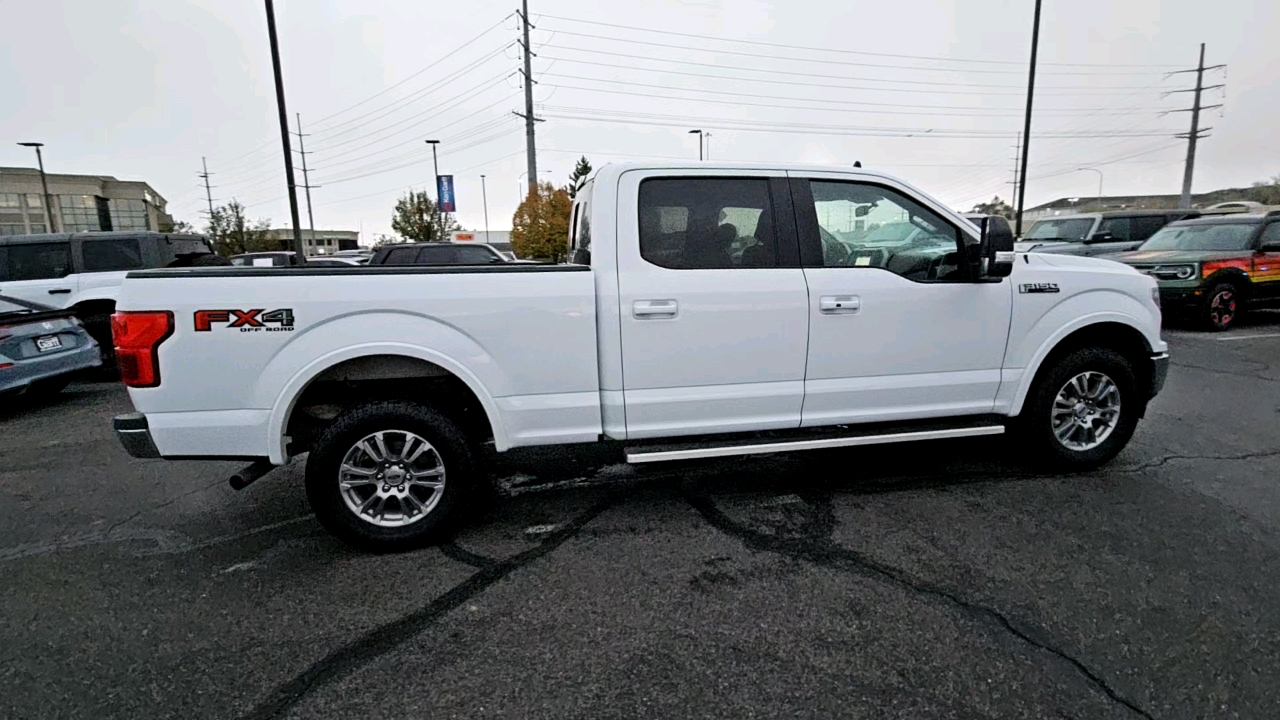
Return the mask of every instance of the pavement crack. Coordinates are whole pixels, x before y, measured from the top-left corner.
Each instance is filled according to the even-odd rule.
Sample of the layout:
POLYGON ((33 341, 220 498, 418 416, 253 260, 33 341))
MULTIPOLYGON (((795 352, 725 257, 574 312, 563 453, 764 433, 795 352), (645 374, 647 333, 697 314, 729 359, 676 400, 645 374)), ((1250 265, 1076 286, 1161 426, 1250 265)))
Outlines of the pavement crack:
POLYGON ((618 502, 620 495, 612 494, 593 505, 556 532, 548 535, 539 545, 502 561, 481 569, 417 611, 372 629, 348 643, 334 650, 299 674, 270 691, 268 697, 247 713, 241 716, 242 720, 262 720, 281 717, 318 689, 338 681, 415 638, 447 613, 479 595, 514 572, 546 556, 577 535, 591 521, 618 502))
POLYGON ((788 538, 759 533, 736 522, 727 515, 708 496, 685 493, 685 500, 711 525, 722 532, 738 539, 751 550, 778 554, 830 568, 853 572, 899 586, 914 593, 943 600, 969 614, 989 621, 1031 646, 1049 653, 1070 664, 1107 697, 1142 717, 1153 720, 1153 716, 1134 702, 1124 697, 1096 672, 1064 650, 1037 638, 1017 626, 999 610, 963 598, 956 591, 916 579, 900 569, 878 562, 859 552, 839 546, 831 539, 830 530, 834 529, 834 519, 829 500, 815 505, 810 517, 809 528, 827 530, 822 534, 807 532, 804 537, 788 538))
POLYGON ((1196 455, 1169 454, 1153 461, 1127 468, 1117 468, 1114 472, 1125 473, 1136 473, 1160 467, 1177 460, 1199 460, 1238 461, 1276 457, 1280 457, 1280 451, 1267 451, 1263 452, 1247 453, 1232 455, 1214 455, 1210 454, 1196 455))

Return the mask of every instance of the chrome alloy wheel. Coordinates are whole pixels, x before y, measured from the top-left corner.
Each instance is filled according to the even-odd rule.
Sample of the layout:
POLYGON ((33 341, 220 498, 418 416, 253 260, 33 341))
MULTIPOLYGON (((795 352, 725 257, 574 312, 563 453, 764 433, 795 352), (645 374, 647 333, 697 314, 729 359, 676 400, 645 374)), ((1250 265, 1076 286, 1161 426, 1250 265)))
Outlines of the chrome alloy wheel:
POLYGON ((1119 388, 1111 378, 1100 372, 1086 371, 1069 380, 1061 389, 1054 400, 1051 416, 1051 426, 1056 437, 1063 446, 1074 451, 1088 451, 1100 445, 1113 433, 1120 417, 1121 401, 1119 388))
POLYGON ((427 516, 439 503, 445 488, 445 467, 437 450, 425 439, 411 432, 398 430, 386 430, 373 433, 356 442, 346 453, 339 468, 338 480, 342 497, 348 508, 363 520, 377 526, 391 528, 407 526, 427 516))

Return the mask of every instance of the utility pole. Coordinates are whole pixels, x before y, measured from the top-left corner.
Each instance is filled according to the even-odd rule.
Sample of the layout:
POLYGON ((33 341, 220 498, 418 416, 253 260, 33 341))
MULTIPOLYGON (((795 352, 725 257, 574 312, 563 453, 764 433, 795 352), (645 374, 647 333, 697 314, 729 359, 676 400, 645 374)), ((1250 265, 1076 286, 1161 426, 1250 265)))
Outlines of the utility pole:
POLYGON ((437 240, 442 242, 443 230, 441 223, 441 198, 438 168, 437 147, 440 141, 438 140, 425 140, 425 142, 431 146, 433 157, 433 179, 436 191, 435 214, 435 219, 436 229, 440 231, 441 235, 437 240))
POLYGON ((482 182, 482 199, 484 211, 485 230, 486 244, 490 244, 489 225, 489 221, 487 211, 487 192, 485 184, 485 180, 486 176, 482 174, 480 177, 482 182))
POLYGON ((35 149, 37 155, 39 172, 42 184, 46 214, 47 226, 47 232, 51 233, 58 232, 54 226, 53 221, 52 199, 48 189, 47 181, 45 171, 43 167, 41 148, 44 143, 36 142, 19 142, 19 146, 30 147, 35 149))
POLYGON ((309 228, 312 244, 316 245, 314 222, 310 192, 312 188, 309 183, 309 178, 307 164, 305 155, 309 154, 305 150, 303 138, 305 137, 302 131, 300 117, 300 113, 295 113, 298 130, 296 134, 299 140, 299 152, 301 156, 302 171, 304 178, 304 182, 303 186, 305 191, 309 223, 309 228))
POLYGON ((271 50, 284 159, 296 259, 299 265, 306 265, 305 248, 301 234, 295 180, 293 169, 286 107, 273 5, 273 0, 265 0, 270 46, 271 50))
POLYGON ((204 180, 206 188, 206 193, 208 204, 209 220, 211 227, 213 221, 214 213, 214 209, 211 191, 211 186, 209 182, 210 174, 207 169, 207 159, 202 156, 202 161, 203 173, 197 175, 204 180))
POLYGON ((537 172, 535 130, 535 123, 541 120, 534 116, 532 87, 534 83, 531 73, 531 59, 533 55, 530 44, 530 27, 528 8, 528 0, 522 0, 522 10, 520 14, 523 25, 523 48, 524 52, 523 65, 525 108, 524 114, 514 113, 525 120, 526 130, 526 141, 527 169, 530 195, 536 191, 537 183, 537 172))
POLYGON ((1225 87, 1221 84, 1205 87, 1202 82, 1205 70, 1224 68, 1223 64, 1208 67, 1204 66, 1205 44, 1201 42, 1197 68, 1168 74, 1169 75, 1191 72, 1196 72, 1196 85, 1194 90, 1181 90, 1172 92, 1194 92, 1193 104, 1191 108, 1174 112, 1191 112, 1191 124, 1189 133, 1176 135, 1176 137, 1186 137, 1188 142, 1183 181, 1178 208, 1187 209, 1191 208, 1191 193, 1197 140, 1212 128, 1199 129, 1199 115, 1202 110, 1221 107, 1221 103, 1203 107, 1201 100, 1203 90, 1225 87))
POLYGON ((1027 97, 1020 163, 1020 182, 1018 186, 1015 226, 1015 237, 1021 237, 1022 231, 1022 223, 1027 179, 1026 175, 1027 171, 1034 91, 1041 12, 1041 0, 1036 0, 1034 14, 1027 97))

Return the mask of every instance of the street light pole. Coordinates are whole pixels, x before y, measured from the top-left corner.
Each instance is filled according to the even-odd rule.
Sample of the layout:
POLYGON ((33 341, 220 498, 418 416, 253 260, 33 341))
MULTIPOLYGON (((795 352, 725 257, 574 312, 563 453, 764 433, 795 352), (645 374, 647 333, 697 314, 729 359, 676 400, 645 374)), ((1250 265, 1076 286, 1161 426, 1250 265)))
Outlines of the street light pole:
POLYGON ((34 142, 19 142, 19 146, 30 147, 35 149, 37 155, 39 171, 44 195, 44 201, 47 224, 47 232, 51 233, 58 232, 54 226, 53 219, 51 197, 48 188, 46 176, 43 166, 41 148, 44 143, 34 142))
POLYGON ((698 134, 699 150, 699 160, 703 162, 703 131, 700 129, 689 130, 689 134, 698 134))
POLYGON ((484 213, 486 245, 490 243, 489 226, 489 221, 487 211, 487 192, 485 182, 486 176, 482 174, 480 177, 482 182, 482 200, 484 213))
POLYGON ((1089 171, 1096 172, 1099 176, 1099 181, 1097 199, 1097 203, 1099 210, 1101 207, 1101 203, 1103 192, 1103 172, 1095 168, 1085 167, 1081 168, 1077 168, 1078 171, 1089 171))
POLYGON ((705 159, 709 161, 710 159, 710 140, 712 137, 712 133, 707 131, 704 135, 706 144, 706 148, 705 159))
POLYGON ((273 4, 273 0, 265 0, 265 4, 268 23, 269 40, 271 51, 284 158, 296 259, 299 265, 306 265, 306 254, 300 227, 299 212, 290 143, 290 132, 287 120, 287 111, 285 101, 273 4))
POLYGON ((436 227, 443 236, 443 231, 441 227, 441 215, 440 208, 441 202, 439 180, 437 151, 437 147, 440 141, 438 140, 425 140, 425 142, 431 146, 433 157, 433 174, 436 192, 436 227))

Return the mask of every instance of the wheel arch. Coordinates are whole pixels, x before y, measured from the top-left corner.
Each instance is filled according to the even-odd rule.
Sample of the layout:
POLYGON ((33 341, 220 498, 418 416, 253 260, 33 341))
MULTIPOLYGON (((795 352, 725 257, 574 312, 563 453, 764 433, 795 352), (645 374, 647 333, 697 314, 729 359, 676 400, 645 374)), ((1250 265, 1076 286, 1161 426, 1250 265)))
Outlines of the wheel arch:
POLYGON ((1102 317, 1084 318, 1078 323, 1064 328, 1042 344, 1023 374, 1013 401, 1009 415, 1016 416, 1020 414, 1031 391, 1056 360, 1076 350, 1087 347, 1103 347, 1117 351, 1132 363, 1139 387, 1147 387, 1154 372, 1152 356, 1156 352, 1147 336, 1131 318, 1119 314, 1102 317))
POLYGON ((444 403, 446 412, 472 406, 482 413, 484 427, 492 437, 498 450, 505 450, 509 444, 501 422, 498 408, 491 394, 478 377, 459 362, 444 354, 420 346, 394 342, 379 342, 341 348, 316 359, 298 371, 281 390, 272 408, 268 422, 269 452, 272 463, 282 464, 290 455, 289 432, 298 427, 299 410, 308 398, 307 393, 327 383, 346 384, 379 381, 403 383, 404 396, 428 396, 431 389, 442 389, 458 401, 444 403))

